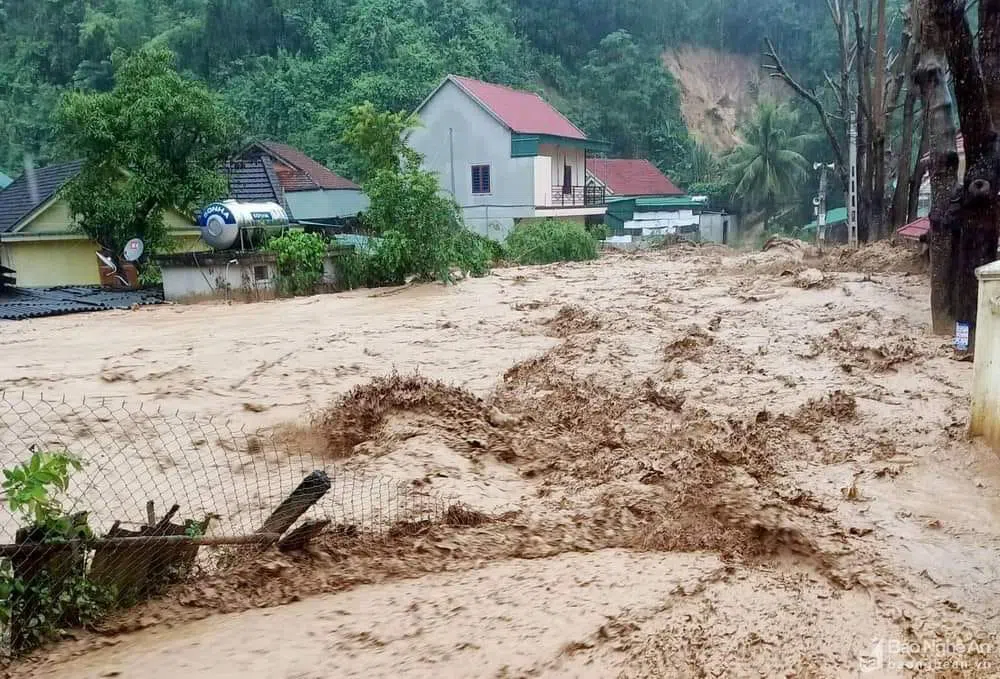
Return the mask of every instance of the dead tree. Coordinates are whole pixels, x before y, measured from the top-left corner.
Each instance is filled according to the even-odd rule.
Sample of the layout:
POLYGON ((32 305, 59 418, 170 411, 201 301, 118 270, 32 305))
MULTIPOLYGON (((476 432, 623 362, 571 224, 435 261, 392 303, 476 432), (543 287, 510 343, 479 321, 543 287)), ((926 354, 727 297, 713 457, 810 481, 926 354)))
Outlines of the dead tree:
POLYGON ((980 0, 979 11, 980 35, 978 54, 966 16, 965 0, 920 0, 922 20, 920 35, 921 52, 914 76, 929 117, 932 205, 930 217, 931 302, 934 331, 941 334, 952 334, 956 321, 970 324, 970 345, 974 346, 978 286, 974 273, 977 266, 996 260, 1000 217, 1000 150, 994 121, 1000 113, 1000 76, 996 73, 1000 43, 1000 0, 980 0), (947 74, 950 67, 966 156, 966 173, 958 182, 958 158, 953 120, 955 104, 948 89, 947 74), (984 67, 991 70, 984 77, 984 67))

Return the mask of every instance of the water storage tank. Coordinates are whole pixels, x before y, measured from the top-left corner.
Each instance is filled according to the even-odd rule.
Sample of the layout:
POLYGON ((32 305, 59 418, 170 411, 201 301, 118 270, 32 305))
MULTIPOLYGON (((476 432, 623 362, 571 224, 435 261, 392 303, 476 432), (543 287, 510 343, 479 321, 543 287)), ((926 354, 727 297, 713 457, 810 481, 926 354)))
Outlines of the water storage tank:
POLYGON ((229 248, 238 240, 241 229, 275 228, 288 225, 289 221, 286 211, 279 205, 273 202, 252 203, 230 200, 211 204, 205 207, 198 219, 202 239, 213 248, 220 250, 229 248))

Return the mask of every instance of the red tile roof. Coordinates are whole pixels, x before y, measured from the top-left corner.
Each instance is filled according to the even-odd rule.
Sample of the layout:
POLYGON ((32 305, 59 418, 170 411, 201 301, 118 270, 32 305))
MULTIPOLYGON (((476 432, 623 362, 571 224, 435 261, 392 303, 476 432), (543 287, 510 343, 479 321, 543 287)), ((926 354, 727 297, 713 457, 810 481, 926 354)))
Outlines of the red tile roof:
POLYGON ((610 190, 614 194, 620 196, 659 196, 684 195, 654 164, 647 160, 589 158, 587 162, 587 170, 610 190))
POLYGON ((929 231, 930 227, 929 218, 924 217, 901 227, 897 230, 897 234, 902 237, 917 240, 929 231))
POLYGON ((343 189, 350 190, 361 190, 358 185, 338 175, 295 148, 285 144, 268 141, 257 143, 278 160, 289 166, 291 171, 287 171, 282 168, 276 168, 282 188, 287 192, 306 191, 322 189, 333 190, 343 189))
POLYGON ((515 133, 547 135, 574 139, 587 140, 586 135, 553 107, 536 94, 517 90, 504 86, 484 82, 464 77, 452 75, 448 78, 477 100, 495 116, 515 133))

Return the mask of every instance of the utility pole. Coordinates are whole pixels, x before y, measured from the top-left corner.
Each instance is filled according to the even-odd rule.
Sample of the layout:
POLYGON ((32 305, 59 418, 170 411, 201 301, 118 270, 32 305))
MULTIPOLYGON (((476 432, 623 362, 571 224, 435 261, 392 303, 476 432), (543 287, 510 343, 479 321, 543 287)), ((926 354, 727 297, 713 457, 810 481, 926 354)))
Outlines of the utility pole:
POLYGON ((827 212, 826 205, 828 181, 827 178, 827 170, 831 170, 835 168, 835 164, 814 163, 814 170, 820 170, 819 194, 814 201, 817 211, 817 240, 820 245, 824 244, 826 240, 826 216, 827 212))
POLYGON ((848 243, 851 248, 858 248, 857 183, 857 149, 858 137, 856 113, 852 111, 850 115, 849 130, 849 152, 848 207, 848 243))

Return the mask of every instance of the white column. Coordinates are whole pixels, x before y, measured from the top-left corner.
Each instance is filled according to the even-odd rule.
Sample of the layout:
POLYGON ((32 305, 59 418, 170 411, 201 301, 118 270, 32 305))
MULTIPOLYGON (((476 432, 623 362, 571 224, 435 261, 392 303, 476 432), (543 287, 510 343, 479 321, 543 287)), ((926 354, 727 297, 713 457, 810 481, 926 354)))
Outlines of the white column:
POLYGON ((996 450, 1000 451, 1000 260, 976 269, 976 275, 979 281, 971 413, 970 418, 970 435, 984 437, 996 450))

